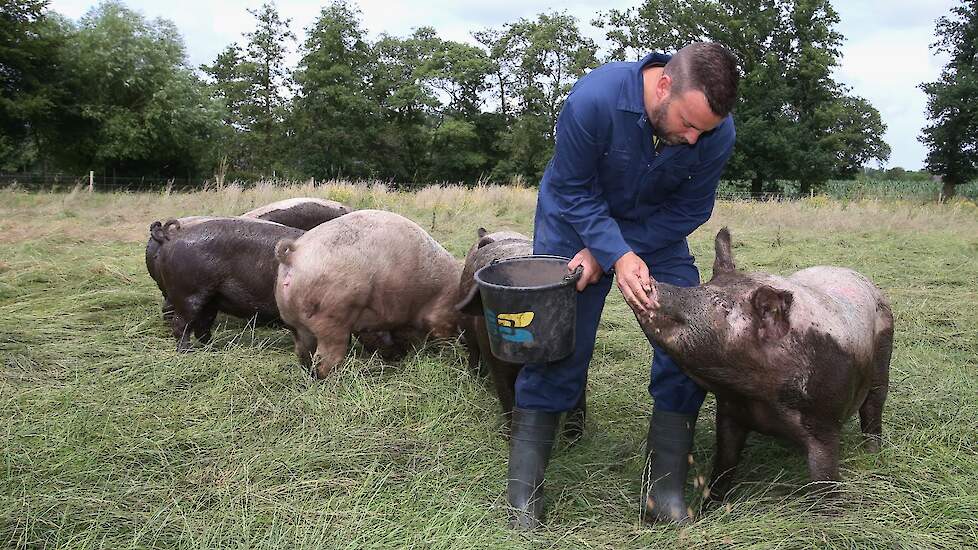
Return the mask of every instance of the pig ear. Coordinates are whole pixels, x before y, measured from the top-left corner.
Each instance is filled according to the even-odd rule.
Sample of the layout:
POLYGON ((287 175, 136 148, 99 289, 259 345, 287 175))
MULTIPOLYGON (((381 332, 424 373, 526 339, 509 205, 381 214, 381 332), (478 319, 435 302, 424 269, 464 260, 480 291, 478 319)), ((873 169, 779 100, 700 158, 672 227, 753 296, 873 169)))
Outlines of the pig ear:
POLYGON ((713 268, 714 277, 717 273, 729 272, 733 272, 736 268, 732 258, 730 233, 727 227, 723 227, 717 234, 715 240, 715 260, 713 268))
POLYGON ((480 227, 478 231, 478 237, 477 248, 481 248, 488 244, 494 242, 494 238, 487 236, 489 235, 488 231, 484 228, 480 227))
POLYGON ((482 303, 478 285, 474 283, 462 300, 455 306, 456 310, 462 313, 475 316, 482 316, 484 315, 482 303))
POLYGON ((758 318, 758 338, 763 341, 776 341, 784 337, 790 330, 789 314, 793 296, 790 291, 776 289, 765 285, 757 289, 751 298, 751 302, 758 318))

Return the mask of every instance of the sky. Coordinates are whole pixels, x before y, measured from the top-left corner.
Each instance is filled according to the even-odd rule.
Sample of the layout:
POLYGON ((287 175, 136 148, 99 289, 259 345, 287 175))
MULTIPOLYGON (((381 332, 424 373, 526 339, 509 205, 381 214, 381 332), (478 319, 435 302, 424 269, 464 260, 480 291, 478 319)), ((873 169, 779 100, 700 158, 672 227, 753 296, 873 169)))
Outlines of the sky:
MULTIPOLYGON (((887 128, 884 138, 892 150, 890 159, 883 168, 899 167, 915 170, 922 168, 927 149, 916 140, 926 123, 926 96, 918 87, 919 83, 935 81, 947 59, 946 55, 936 56, 929 47, 934 41, 935 21, 960 2, 953 0, 837 0, 832 4, 842 19, 836 28, 845 38, 835 75, 836 80, 848 86, 851 93, 865 98, 878 109, 887 128)), ((597 12, 641 5, 641 0, 605 0, 596 7, 593 0, 467 0, 360 0, 357 4, 361 10, 363 26, 372 38, 383 32, 396 36, 408 36, 416 27, 433 26, 441 38, 474 43, 470 33, 553 10, 564 11, 577 18, 583 32, 604 45, 602 32, 589 24, 597 12)), ((260 7, 262 0, 126 0, 126 5, 149 18, 161 17, 173 21, 182 33, 191 65, 209 64, 229 44, 242 41, 242 34, 254 29, 254 19, 245 9, 260 7)), ((300 40, 328 0, 278 0, 276 4, 282 17, 291 19, 292 30, 300 40)), ((76 20, 98 3, 92 0, 51 0, 49 8, 76 20)))

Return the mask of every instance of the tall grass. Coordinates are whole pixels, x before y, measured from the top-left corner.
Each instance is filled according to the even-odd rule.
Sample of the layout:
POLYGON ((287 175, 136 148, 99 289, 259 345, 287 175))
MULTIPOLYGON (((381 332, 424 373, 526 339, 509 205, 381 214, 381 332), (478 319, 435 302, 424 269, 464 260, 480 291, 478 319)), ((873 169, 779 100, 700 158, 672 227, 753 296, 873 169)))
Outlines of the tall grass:
POLYGON ((329 197, 359 208, 386 208, 413 218, 460 258, 480 227, 532 231, 533 189, 432 187, 413 193, 392 192, 385 187, 333 182, 327 185, 228 187, 192 193, 29 193, 0 190, 0 442, 0 543, 13 547, 114 548, 314 547, 347 548, 617 548, 630 547, 759 548, 957 548, 978 546, 978 213, 970 201, 945 204, 821 197, 793 202, 719 202, 712 220, 692 236, 691 244, 705 278, 712 263, 712 236, 722 224, 732 228, 739 267, 785 274, 816 263, 852 266, 874 279, 891 296, 897 325, 890 394, 884 417, 884 450, 876 456, 861 450, 857 422, 850 422, 843 436, 843 498, 831 504, 805 495, 806 468, 800 451, 759 435, 748 441, 735 491, 725 506, 706 508, 696 480, 709 474, 714 428, 712 398, 700 415, 688 495, 699 519, 689 527, 645 526, 639 520, 641 458, 648 413, 648 345, 616 291, 605 308, 589 380, 590 424, 577 446, 558 445, 548 472, 546 528, 529 536, 506 530, 505 485, 507 446, 499 431, 498 406, 488 383, 468 371, 458 342, 432 343, 395 366, 355 352, 329 380, 314 381, 296 366, 288 333, 224 317, 210 345, 179 355, 159 315, 160 297, 142 262, 149 222, 189 214, 236 214, 270 201, 297 196, 329 197))

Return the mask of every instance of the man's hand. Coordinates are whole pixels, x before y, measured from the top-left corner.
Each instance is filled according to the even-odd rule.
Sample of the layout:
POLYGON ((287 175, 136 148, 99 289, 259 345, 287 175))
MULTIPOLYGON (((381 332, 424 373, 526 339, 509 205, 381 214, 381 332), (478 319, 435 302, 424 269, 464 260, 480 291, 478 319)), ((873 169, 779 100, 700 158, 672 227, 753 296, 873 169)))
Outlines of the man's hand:
POLYGON ((648 267, 640 257, 633 252, 629 251, 615 262, 615 273, 618 286, 626 301, 633 310, 641 314, 645 313, 658 303, 655 291, 654 280, 651 276, 648 267))
POLYGON ((572 272, 579 266, 583 266, 583 272, 576 284, 577 291, 582 291, 589 285, 598 282, 603 274, 603 271, 597 261, 586 247, 576 254, 568 264, 568 268, 572 272))

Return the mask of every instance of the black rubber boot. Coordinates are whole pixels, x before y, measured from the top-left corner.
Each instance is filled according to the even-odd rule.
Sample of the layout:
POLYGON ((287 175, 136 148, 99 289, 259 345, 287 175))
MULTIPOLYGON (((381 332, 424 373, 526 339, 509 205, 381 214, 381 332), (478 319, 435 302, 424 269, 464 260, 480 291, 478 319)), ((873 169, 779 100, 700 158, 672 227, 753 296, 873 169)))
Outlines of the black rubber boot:
POLYGON ((647 438, 646 457, 646 467, 643 475, 644 499, 645 521, 685 523, 691 519, 685 502, 684 491, 690 460, 696 416, 669 412, 655 409, 652 414, 647 438))
POLYGON ((560 414, 514 408, 512 415, 512 430, 508 470, 508 501, 513 511, 510 527, 517 530, 530 530, 540 526, 542 518, 544 474, 551 452, 560 414))

